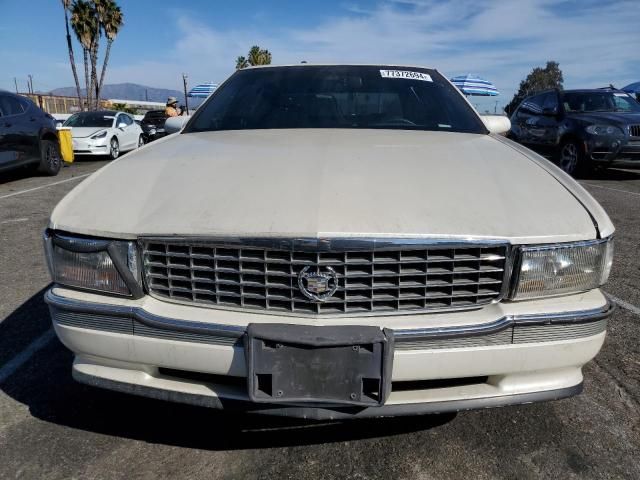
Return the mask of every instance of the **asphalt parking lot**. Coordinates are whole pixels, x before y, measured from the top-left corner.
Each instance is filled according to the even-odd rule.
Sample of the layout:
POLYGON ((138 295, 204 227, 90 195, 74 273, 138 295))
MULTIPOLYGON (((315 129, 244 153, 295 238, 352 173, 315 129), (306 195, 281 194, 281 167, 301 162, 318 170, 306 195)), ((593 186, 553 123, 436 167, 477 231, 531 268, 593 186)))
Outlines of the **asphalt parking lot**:
POLYGON ((229 414, 98 390, 75 383, 70 377, 71 355, 52 334, 48 312, 42 298, 49 281, 42 251, 41 234, 51 210, 60 199, 90 173, 105 165, 106 161, 80 161, 62 170, 58 177, 34 177, 22 172, 0 175, 0 478, 34 479, 281 478, 363 479, 558 478, 640 478, 640 275, 638 257, 640 242, 640 170, 610 170, 580 183, 600 201, 617 227, 614 271, 605 291, 620 305, 609 324, 609 333, 602 353, 585 368, 585 392, 580 396, 556 402, 446 415, 333 423, 316 423, 229 414))

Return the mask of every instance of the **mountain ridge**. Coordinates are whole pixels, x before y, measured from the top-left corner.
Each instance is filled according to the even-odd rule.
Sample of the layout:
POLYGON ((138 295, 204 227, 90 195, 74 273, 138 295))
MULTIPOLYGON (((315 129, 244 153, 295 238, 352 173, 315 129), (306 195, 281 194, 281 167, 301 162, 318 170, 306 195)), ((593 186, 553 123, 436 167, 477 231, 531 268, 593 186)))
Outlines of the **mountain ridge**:
MULTIPOLYGON (((180 103, 184 103, 184 94, 178 90, 159 88, 132 83, 121 83, 117 84, 104 84, 101 93, 101 98, 106 99, 116 99, 160 102, 164 103, 171 96, 176 97, 180 103)), ((62 87, 51 90, 50 94, 65 96, 77 96, 77 92, 75 87, 62 87)), ((86 89, 81 89, 83 95, 86 89)))

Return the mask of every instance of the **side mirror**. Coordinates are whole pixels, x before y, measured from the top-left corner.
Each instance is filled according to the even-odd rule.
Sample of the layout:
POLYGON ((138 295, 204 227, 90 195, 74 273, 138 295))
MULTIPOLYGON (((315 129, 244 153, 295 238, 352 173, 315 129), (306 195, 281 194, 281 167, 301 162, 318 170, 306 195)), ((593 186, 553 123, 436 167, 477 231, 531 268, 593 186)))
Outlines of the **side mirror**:
POLYGON ((165 131, 167 134, 171 134, 175 133, 180 132, 189 119, 191 117, 185 116, 178 116, 174 117, 170 117, 166 119, 164 126, 165 131))
POLYGON ((481 118, 489 132, 493 134, 501 134, 505 133, 509 131, 511 127, 511 123, 508 117, 499 115, 482 115, 481 118))
POLYGON ((123 122, 122 122, 117 125, 117 128, 122 129, 126 128, 127 124, 123 122))

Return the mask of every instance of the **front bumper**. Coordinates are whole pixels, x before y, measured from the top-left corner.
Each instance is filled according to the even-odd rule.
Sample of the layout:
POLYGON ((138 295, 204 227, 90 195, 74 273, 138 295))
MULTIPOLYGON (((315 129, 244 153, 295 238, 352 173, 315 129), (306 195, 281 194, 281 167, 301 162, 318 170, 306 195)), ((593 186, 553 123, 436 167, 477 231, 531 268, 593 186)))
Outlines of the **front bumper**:
POLYGON ((62 342, 76 354, 72 373, 77 380, 96 386, 162 399, 218 408, 240 409, 251 412, 317 418, 365 417, 439 412, 498 406, 561 398, 579 393, 582 382, 581 367, 596 355, 604 341, 606 320, 613 308, 598 290, 568 297, 535 301, 493 304, 477 311, 383 317, 334 319, 325 321, 284 317, 279 322, 313 325, 371 325, 392 330, 395 341, 390 395, 382 407, 355 407, 309 404, 256 404, 249 401, 246 384, 246 364, 242 339, 248 323, 274 323, 274 316, 224 311, 180 305, 171 305, 148 297, 138 300, 118 299, 54 287, 46 294, 56 331, 62 342))
POLYGON ((630 140, 626 139, 624 140, 606 141, 602 141, 598 144, 595 144, 594 141, 586 144, 588 154, 591 160, 605 166, 622 166, 625 164, 636 165, 640 165, 640 139, 636 139, 630 140))
POLYGON ((88 138, 73 138, 73 146, 74 154, 79 155, 109 155, 109 149, 106 138, 99 140, 92 140, 88 138))

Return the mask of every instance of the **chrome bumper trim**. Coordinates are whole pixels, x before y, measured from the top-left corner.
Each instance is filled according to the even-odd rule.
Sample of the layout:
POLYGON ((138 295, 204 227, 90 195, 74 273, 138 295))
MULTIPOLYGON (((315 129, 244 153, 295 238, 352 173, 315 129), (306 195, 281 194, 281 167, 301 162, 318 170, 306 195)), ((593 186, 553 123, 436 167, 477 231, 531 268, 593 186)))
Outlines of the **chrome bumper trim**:
POLYGON ((150 313, 139 307, 128 307, 75 300, 55 294, 50 288, 45 294, 45 302, 52 307, 73 312, 128 317, 132 318, 151 327, 167 330, 179 331, 185 333, 200 334, 223 337, 240 338, 245 332, 245 327, 219 324, 207 324, 169 318, 150 313))
MULTIPOLYGON (((415 329, 393 329, 396 347, 414 345, 418 348, 420 342, 468 337, 485 336, 498 333, 510 328, 518 326, 547 325, 571 325, 596 322, 608 318, 616 307, 608 301, 600 308, 590 310, 523 315, 508 315, 492 322, 476 325, 471 325, 415 329)), ((209 339, 208 343, 233 344, 244 335, 247 327, 221 324, 213 324, 179 320, 152 314, 140 307, 129 307, 76 300, 58 295, 51 289, 45 293, 45 301, 51 308, 69 312, 130 318, 148 327, 157 331, 174 332, 181 334, 199 335, 209 339)), ((153 336, 152 332, 147 332, 144 336, 153 336)))
POLYGON ((615 309, 614 305, 608 301, 602 308, 580 311, 558 312, 543 314, 513 315, 507 315, 495 321, 483 324, 437 328, 415 329, 405 329, 393 330, 396 342, 406 340, 414 341, 427 340, 489 335, 500 332, 508 328, 520 325, 554 325, 587 323, 594 322, 608 318, 615 309))

